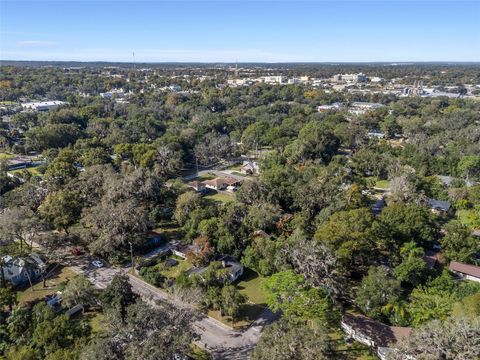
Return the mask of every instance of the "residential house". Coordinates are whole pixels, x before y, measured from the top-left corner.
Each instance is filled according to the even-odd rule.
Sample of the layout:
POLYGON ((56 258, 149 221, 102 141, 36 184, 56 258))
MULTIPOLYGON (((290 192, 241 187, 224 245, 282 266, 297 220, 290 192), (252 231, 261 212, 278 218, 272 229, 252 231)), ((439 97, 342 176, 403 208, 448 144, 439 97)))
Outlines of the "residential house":
MULTIPOLYGON (((228 280, 232 283, 236 281, 243 274, 244 270, 243 265, 239 262, 233 257, 229 255, 225 255, 218 259, 221 263, 223 268, 227 270, 228 276, 228 280)), ((202 277, 202 274, 206 272, 209 266, 204 266, 202 267, 195 267, 188 270, 187 272, 189 276, 196 275, 202 277)))
POLYGON ((342 317, 341 326, 342 328, 348 336, 365 345, 369 346, 377 351, 377 355, 383 360, 387 359, 388 354, 392 351, 392 345, 407 340, 411 333, 411 328, 390 326, 384 324, 367 317, 360 315, 347 314, 342 317))
POLYGON ((197 192, 204 192, 206 189, 206 187, 204 183, 199 181, 192 181, 187 184, 188 187, 191 188, 197 192))
POLYGON ((206 188, 209 188, 218 191, 227 189, 227 187, 234 187, 234 188, 240 185, 241 181, 231 177, 227 177, 221 178, 220 177, 212 180, 203 181, 206 188))
POLYGON ((260 170, 257 162, 253 161, 244 161, 242 167, 241 165, 240 171, 242 174, 251 175, 258 175, 260 171, 258 170, 260 170))
POLYGON ((234 257, 227 255, 226 255, 219 259, 222 263, 222 266, 227 269, 228 269, 230 277, 229 281, 234 282, 243 274, 244 270, 244 269, 241 263, 237 261, 234 257))
POLYGON ((206 188, 211 189, 218 191, 221 190, 225 190, 228 185, 226 183, 224 178, 215 178, 217 179, 207 180, 203 182, 206 188))
POLYGON ((449 265, 449 270, 453 272, 459 276, 460 278, 477 282, 480 282, 480 267, 478 266, 452 261, 449 265))
POLYGON ((192 249, 192 245, 186 245, 177 240, 175 240, 170 242, 170 251, 175 255, 184 259, 188 258, 187 257, 187 253, 191 251, 192 249))
POLYGON ((451 208, 451 203, 447 201, 443 201, 434 199, 427 199, 427 204, 433 213, 434 213, 441 216, 445 216, 449 215, 451 208))
POLYGON ((46 266, 45 262, 36 254, 33 253, 25 257, 13 257, 9 255, 4 256, 1 258, 0 275, 4 277, 5 281, 11 283, 14 287, 32 282, 40 277, 46 266))
POLYGON ((317 107, 317 111, 319 112, 323 112, 341 110, 346 109, 344 104, 340 102, 337 102, 329 105, 321 105, 317 107))

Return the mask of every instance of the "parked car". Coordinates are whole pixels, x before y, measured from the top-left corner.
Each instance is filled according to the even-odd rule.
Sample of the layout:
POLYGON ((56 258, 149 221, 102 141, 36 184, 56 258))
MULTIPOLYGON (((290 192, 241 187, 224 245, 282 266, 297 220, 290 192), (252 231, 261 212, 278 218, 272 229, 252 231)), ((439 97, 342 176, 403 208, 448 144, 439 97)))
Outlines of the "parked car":
POLYGON ((101 268, 104 267, 104 263, 102 261, 98 260, 95 260, 91 262, 92 265, 97 268, 101 268))

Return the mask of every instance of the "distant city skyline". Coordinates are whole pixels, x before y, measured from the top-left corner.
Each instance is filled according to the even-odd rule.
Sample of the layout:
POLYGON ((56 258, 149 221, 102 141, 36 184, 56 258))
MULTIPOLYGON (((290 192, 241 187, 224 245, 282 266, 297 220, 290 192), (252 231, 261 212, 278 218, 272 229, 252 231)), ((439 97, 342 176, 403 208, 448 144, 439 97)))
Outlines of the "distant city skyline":
POLYGON ((76 61, 97 61, 132 62, 134 52, 136 62, 343 62, 359 62, 480 61, 480 1, 267 1, 128 1, 93 1, 89 0, 45 1, 2 0, 0 4, 0 60, 76 61))

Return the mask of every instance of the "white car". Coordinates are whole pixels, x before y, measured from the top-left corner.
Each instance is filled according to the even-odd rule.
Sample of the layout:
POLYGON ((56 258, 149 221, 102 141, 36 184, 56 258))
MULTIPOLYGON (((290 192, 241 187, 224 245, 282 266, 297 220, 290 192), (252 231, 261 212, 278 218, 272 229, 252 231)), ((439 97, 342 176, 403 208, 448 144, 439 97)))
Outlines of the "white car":
POLYGON ((101 268, 104 267, 104 263, 102 261, 98 260, 95 260, 91 262, 92 265, 97 268, 101 268))

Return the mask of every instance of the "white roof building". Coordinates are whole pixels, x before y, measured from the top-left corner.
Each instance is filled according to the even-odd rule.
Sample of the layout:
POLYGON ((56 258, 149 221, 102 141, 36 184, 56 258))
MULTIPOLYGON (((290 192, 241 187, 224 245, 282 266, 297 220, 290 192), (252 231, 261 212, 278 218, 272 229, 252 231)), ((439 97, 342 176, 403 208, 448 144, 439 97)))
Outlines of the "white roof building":
POLYGON ((47 111, 69 103, 62 101, 44 101, 42 102, 33 102, 25 103, 21 104, 21 105, 24 110, 37 111, 47 111))

